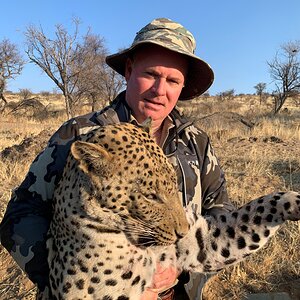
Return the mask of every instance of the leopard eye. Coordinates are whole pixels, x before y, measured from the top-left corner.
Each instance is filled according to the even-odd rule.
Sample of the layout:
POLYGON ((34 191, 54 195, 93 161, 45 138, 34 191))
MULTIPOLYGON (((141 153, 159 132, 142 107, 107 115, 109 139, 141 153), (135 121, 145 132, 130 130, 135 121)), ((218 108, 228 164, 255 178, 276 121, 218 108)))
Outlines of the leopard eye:
POLYGON ((157 196, 156 195, 152 193, 153 194, 150 194, 146 195, 147 199, 154 200, 158 199, 157 198, 157 196))

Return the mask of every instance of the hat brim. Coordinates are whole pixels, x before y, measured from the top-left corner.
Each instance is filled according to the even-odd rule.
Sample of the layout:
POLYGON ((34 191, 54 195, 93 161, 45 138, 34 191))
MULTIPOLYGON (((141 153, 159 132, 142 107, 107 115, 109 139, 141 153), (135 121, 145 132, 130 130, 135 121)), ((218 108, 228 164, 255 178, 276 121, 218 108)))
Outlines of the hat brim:
MULTIPOLYGON (((192 99, 202 94, 209 89, 212 84, 214 80, 214 74, 210 66, 204 61, 195 55, 190 54, 185 52, 181 52, 175 51, 181 54, 188 58, 189 64, 188 73, 186 77, 185 85, 179 97, 179 100, 187 100, 192 99)), ((135 44, 129 48, 121 51, 115 54, 110 55, 106 57, 106 63, 113 69, 121 75, 125 76, 125 69, 127 58, 129 58, 132 54, 136 48, 143 44, 154 44, 169 50, 169 51, 176 52, 155 41, 141 41, 135 44)))

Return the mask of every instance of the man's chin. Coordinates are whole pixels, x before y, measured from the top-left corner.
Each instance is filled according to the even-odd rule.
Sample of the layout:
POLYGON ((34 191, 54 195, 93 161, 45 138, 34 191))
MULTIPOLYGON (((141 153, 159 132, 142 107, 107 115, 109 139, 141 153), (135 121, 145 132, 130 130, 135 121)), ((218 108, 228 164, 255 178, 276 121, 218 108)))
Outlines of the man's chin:
POLYGON ((159 115, 160 116, 157 112, 149 111, 147 111, 144 115, 144 119, 150 118, 154 121, 158 120, 159 119, 160 119, 159 115))

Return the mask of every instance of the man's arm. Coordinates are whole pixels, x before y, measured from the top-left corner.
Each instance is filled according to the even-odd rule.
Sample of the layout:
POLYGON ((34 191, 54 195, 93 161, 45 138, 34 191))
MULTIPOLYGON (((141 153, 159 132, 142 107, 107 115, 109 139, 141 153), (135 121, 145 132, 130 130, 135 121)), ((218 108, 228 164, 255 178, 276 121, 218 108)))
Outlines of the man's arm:
MULTIPOLYGON (((229 199, 226 187, 226 182, 223 170, 221 168, 218 160, 210 143, 208 136, 202 131, 194 127, 193 127, 190 133, 190 137, 197 153, 199 165, 201 187, 197 187, 201 190, 201 199, 195 199, 201 206, 201 211, 202 215, 206 215, 215 216, 225 211, 230 211, 235 208, 229 199)), ((186 293, 185 297, 188 299, 198 300, 202 299, 203 288, 210 275, 195 273, 183 273, 180 280, 181 284, 175 289, 175 293, 179 291, 184 294, 186 293), (184 288, 181 287, 183 284, 184 288)))
POLYGON ((221 211, 229 211, 235 209, 228 197, 225 178, 224 173, 221 167, 210 142, 209 138, 206 133, 201 130, 197 128, 192 126, 190 133, 190 137, 193 142, 198 159, 199 163, 200 172, 201 192, 201 198, 202 214, 210 214, 214 215, 221 211))
POLYGON ((52 215, 52 209, 51 202, 55 186, 60 178, 70 147, 76 135, 76 126, 70 122, 65 124, 53 135, 44 151, 34 160, 25 179, 22 183, 13 193, 0 227, 0 236, 2 245, 7 249, 17 263, 33 282, 37 284, 41 291, 48 285, 48 279, 49 269, 47 261, 46 237, 52 215))
POLYGON ((205 150, 205 154, 201 172, 202 194, 202 214, 216 215, 223 211, 230 211, 236 208, 234 206, 230 201, 228 196, 225 177, 218 160, 212 147, 208 139, 207 145, 205 150))

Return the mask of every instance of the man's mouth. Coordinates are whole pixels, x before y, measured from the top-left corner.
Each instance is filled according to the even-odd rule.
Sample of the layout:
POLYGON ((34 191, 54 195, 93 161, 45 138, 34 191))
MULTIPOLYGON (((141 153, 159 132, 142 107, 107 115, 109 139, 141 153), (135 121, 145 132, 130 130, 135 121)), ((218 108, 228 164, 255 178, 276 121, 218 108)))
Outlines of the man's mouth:
POLYGON ((163 104, 161 102, 151 99, 144 98, 145 101, 151 104, 158 105, 162 105, 163 107, 163 104))

